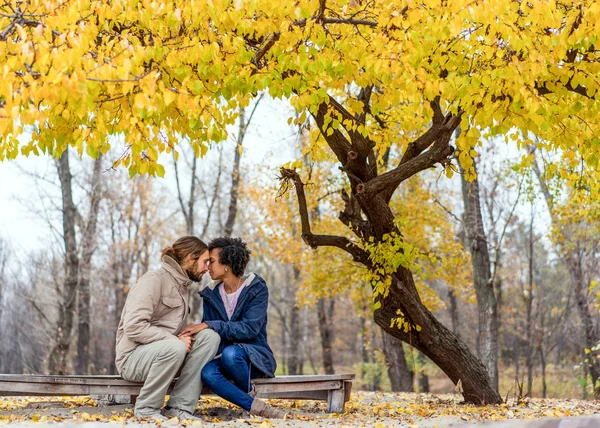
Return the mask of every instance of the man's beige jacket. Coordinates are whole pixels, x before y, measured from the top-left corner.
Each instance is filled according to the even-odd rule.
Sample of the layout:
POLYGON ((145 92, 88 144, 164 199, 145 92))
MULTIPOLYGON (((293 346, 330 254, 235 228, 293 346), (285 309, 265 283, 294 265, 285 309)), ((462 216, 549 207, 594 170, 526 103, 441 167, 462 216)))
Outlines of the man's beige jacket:
POLYGON ((166 339, 175 339, 186 324, 186 317, 189 309, 188 298, 189 287, 194 283, 182 269, 178 263, 169 256, 164 256, 161 261, 161 268, 144 274, 129 291, 119 324, 116 337, 116 368, 121 373, 124 364, 128 357, 138 346, 166 339))

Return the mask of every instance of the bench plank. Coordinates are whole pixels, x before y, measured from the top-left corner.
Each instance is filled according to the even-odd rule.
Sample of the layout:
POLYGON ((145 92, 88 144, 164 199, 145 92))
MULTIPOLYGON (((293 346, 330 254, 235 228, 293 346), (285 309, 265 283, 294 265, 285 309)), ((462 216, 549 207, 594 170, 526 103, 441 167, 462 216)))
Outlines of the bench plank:
MULTIPOLYGON (((124 380, 118 375, 28 375, 0 374, 0 396, 60 396, 83 395, 121 395, 130 396, 133 400, 138 395, 143 383, 124 380)), ((304 375, 282 376, 271 378, 253 379, 257 396, 263 398, 327 400, 327 412, 343 412, 345 404, 350 398, 351 385, 355 374, 338 374, 336 375, 304 375)), ((204 395, 212 393, 205 387, 202 392, 204 395)))

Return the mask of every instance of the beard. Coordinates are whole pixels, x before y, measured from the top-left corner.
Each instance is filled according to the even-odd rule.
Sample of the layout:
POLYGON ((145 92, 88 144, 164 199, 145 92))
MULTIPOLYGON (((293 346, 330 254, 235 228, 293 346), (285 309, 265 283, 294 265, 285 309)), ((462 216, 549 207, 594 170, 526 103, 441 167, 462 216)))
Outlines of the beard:
POLYGON ((191 280, 196 282, 200 282, 204 273, 205 272, 197 272, 185 269, 188 276, 191 280))

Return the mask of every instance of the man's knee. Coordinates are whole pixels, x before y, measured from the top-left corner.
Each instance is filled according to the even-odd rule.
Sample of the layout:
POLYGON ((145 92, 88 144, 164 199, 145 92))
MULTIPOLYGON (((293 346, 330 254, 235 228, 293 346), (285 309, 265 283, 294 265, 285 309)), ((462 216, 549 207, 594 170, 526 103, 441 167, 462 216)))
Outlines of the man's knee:
POLYGON ((211 329, 208 328, 201 331, 196 334, 195 339, 194 346, 206 346, 217 349, 220 343, 221 339, 218 333, 211 329))
POLYGON ((158 357, 169 360, 182 362, 185 358, 187 353, 187 348, 186 344, 182 341, 178 339, 170 339, 165 341, 158 357))

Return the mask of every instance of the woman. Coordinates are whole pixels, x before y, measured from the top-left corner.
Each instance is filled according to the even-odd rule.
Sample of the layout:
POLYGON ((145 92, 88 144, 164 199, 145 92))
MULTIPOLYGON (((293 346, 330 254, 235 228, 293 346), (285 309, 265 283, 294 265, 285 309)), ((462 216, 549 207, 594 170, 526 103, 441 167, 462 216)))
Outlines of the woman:
POLYGON ((243 275, 250 258, 250 252, 241 238, 216 238, 208 244, 210 254, 208 270, 212 279, 220 282, 212 289, 205 289, 199 294, 203 297, 204 305, 203 323, 188 326, 183 332, 189 331, 192 335, 209 327, 220 335, 221 343, 217 358, 205 365, 201 373, 202 382, 216 394, 248 411, 254 415, 272 418, 281 418, 285 416, 285 412, 267 405, 264 401, 253 397, 251 379, 263 377, 274 377, 276 362, 272 351, 267 342, 267 322, 268 290, 264 280, 256 274, 243 275))

